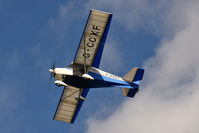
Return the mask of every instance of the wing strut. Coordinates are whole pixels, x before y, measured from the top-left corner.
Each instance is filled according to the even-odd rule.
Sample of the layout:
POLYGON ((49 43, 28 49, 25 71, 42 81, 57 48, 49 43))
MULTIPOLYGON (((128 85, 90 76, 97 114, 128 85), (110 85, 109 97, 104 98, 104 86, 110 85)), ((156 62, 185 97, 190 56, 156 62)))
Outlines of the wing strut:
POLYGON ((87 94, 89 90, 89 88, 78 88, 68 85, 69 86, 65 87, 63 91, 58 105, 54 116, 54 120, 57 120, 69 123, 74 123, 75 120, 82 105, 85 100, 87 94), (80 94, 80 98, 78 100, 78 98, 80 94))
MULTIPOLYGON (((79 91, 81 90, 78 90, 74 92, 65 97, 64 99, 66 99, 73 95, 79 91)), ((78 93, 78 95, 79 95, 79 94, 78 93)))
POLYGON ((86 56, 85 58, 86 54, 86 49, 85 38, 85 34, 86 34, 85 32, 83 36, 84 40, 84 56, 83 54, 84 58, 84 74, 88 73, 87 72, 86 63, 86 56))
POLYGON ((86 100, 82 97, 81 96, 82 91, 83 93, 83 89, 81 88, 78 89, 80 90, 77 90, 74 92, 65 97, 64 99, 66 99, 70 97, 76 93, 79 92, 78 95, 79 96, 75 98, 77 101, 82 100, 86 100))

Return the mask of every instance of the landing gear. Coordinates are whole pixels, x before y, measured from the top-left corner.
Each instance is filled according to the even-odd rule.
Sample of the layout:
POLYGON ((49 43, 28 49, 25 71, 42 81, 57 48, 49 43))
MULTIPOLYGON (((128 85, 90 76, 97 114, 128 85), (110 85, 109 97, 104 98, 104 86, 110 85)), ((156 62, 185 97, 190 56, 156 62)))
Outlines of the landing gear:
POLYGON ((74 98, 78 101, 82 100, 83 102, 85 99, 85 98, 81 96, 79 97, 74 98))
POLYGON ((56 86, 57 85, 59 87, 63 86, 67 87, 67 83, 66 85, 63 81, 59 80, 57 80, 54 82, 56 86))
POLYGON ((80 89, 79 92, 80 90, 78 97, 74 98, 78 101, 82 100, 83 102, 85 99, 85 98, 81 96, 81 94, 83 90, 81 87, 80 89))
POLYGON ((69 97, 70 97, 76 93, 78 93, 78 95, 79 96, 75 97, 75 100, 79 101, 77 102, 81 101, 85 101, 85 98, 82 96, 81 96, 83 89, 81 88, 77 90, 65 97, 65 99, 69 97))

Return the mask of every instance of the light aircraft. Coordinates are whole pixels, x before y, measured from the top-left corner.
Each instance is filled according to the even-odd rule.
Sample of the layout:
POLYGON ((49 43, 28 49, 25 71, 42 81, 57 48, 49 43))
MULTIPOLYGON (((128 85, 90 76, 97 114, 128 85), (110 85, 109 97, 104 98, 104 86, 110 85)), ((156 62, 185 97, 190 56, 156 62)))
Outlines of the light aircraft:
POLYGON ((112 14, 96 10, 90 10, 90 14, 89 14, 85 28, 82 36, 74 59, 72 63, 68 67, 62 68, 55 68, 54 64, 51 69, 48 70, 51 72, 51 78, 54 77, 55 79, 55 84, 59 87, 63 86, 64 87, 56 112, 54 116, 54 120, 57 120, 69 123, 74 123, 78 113, 90 89, 90 88, 113 87, 121 87, 124 96, 130 97, 134 97, 134 95, 138 92, 139 88, 139 82, 142 78, 144 73, 144 69, 139 68, 135 67, 130 71, 123 77, 119 77, 117 76, 101 70, 99 68, 100 61, 108 32, 112 17, 112 14))

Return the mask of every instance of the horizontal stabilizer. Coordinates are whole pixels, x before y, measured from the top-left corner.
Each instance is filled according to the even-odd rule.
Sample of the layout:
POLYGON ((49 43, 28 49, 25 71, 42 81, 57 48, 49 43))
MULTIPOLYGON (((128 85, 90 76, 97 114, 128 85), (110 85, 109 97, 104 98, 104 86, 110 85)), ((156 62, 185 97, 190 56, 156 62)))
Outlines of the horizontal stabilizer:
POLYGON ((128 97, 132 97, 133 98, 138 91, 140 89, 136 88, 122 88, 123 95, 128 97))

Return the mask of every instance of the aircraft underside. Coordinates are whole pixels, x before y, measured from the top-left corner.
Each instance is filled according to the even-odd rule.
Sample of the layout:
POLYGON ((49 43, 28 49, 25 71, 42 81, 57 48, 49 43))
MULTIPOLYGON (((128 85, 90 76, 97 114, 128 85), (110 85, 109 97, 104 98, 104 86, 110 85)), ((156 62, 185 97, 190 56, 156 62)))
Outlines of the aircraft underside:
POLYGON ((90 79, 86 79, 82 77, 76 76, 67 76, 63 78, 64 83, 65 83, 72 86, 80 88, 94 88, 109 87, 124 87, 131 88, 134 86, 132 85, 124 84, 120 83, 107 81, 103 80, 96 79, 92 80, 90 79))

